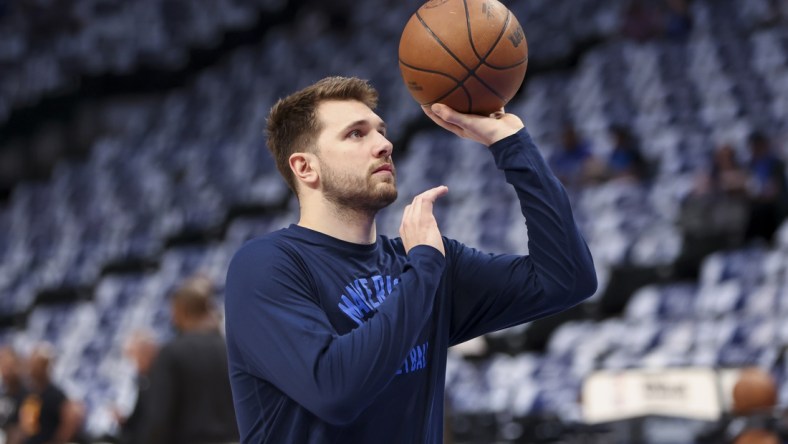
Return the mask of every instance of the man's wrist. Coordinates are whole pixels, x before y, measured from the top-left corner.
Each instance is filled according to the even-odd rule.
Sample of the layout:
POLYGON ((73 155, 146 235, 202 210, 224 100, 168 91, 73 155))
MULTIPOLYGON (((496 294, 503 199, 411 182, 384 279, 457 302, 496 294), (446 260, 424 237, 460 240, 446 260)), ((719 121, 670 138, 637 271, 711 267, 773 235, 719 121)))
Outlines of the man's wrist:
POLYGON ((517 116, 512 114, 502 114, 501 117, 497 117, 498 123, 499 123, 487 139, 488 143, 485 143, 488 147, 519 132, 525 126, 521 119, 517 116))

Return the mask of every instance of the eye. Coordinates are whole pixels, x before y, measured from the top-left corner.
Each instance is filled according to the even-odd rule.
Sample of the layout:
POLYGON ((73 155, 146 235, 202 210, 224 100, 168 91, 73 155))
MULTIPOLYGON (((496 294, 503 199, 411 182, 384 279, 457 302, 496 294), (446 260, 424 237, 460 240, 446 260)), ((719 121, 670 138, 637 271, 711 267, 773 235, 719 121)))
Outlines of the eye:
POLYGON ((347 136, 349 138, 358 138, 362 136, 362 132, 360 130, 356 129, 351 131, 350 131, 347 136))

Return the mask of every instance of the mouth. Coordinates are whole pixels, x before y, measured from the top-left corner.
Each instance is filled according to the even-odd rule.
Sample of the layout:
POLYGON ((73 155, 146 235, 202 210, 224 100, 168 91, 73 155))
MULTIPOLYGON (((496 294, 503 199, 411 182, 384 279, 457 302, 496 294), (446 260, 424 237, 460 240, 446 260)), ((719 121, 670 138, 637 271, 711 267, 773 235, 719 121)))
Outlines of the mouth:
POLYGON ((380 166, 373 171, 373 174, 384 172, 388 172, 389 174, 393 174, 393 165, 388 163, 380 166))

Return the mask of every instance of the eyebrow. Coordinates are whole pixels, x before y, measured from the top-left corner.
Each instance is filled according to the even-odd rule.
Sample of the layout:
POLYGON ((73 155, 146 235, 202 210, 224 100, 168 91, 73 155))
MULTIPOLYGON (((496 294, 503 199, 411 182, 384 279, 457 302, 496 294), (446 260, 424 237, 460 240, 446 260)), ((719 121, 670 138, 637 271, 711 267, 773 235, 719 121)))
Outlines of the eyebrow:
POLYGON ((360 119, 349 124, 341 130, 341 134, 355 127, 369 125, 375 127, 380 130, 386 131, 387 127, 386 123, 381 120, 377 126, 373 125, 368 119, 360 119))

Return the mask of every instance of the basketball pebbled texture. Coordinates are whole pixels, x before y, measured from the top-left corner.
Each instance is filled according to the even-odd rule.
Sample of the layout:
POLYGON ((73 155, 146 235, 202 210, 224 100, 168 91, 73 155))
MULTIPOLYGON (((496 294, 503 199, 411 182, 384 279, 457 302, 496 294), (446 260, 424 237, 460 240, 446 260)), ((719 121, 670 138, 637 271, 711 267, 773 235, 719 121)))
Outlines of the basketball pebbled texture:
POLYGON ((460 112, 488 115, 498 110, 511 100, 522 84, 527 67, 528 55, 527 43, 523 30, 515 16, 502 4, 496 0, 430 0, 421 6, 413 15, 404 28, 399 44, 399 64, 402 76, 409 91, 416 101, 423 105, 443 103, 460 112))

